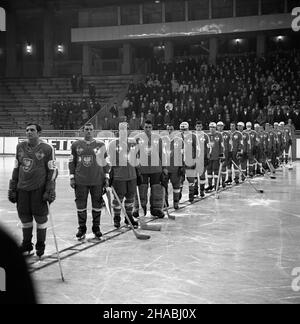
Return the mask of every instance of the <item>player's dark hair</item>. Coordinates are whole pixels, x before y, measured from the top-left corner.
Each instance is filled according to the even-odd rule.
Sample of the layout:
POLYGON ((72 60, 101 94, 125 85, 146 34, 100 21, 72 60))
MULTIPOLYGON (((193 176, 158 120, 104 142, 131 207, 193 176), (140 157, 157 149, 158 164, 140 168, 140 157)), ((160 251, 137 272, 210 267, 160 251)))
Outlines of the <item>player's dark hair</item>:
POLYGON ((86 126, 90 127, 91 125, 94 129, 94 127, 92 123, 89 123, 85 124, 83 128, 87 127, 86 126))
POLYGON ((146 124, 152 125, 152 121, 150 120, 146 120, 145 123, 146 124))
POLYGON ((37 132, 40 133, 42 130, 42 128, 39 124, 35 123, 28 123, 26 126, 26 128, 32 125, 36 127, 37 132))

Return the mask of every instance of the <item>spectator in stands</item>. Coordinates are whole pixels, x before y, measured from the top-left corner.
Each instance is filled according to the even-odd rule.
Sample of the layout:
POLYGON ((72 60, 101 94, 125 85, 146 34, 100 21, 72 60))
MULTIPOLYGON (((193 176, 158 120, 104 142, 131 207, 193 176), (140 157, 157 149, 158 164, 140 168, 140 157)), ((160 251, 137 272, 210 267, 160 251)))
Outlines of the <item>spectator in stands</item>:
POLYGON ((117 102, 114 102, 113 106, 110 108, 110 112, 112 116, 114 115, 119 116, 117 102))
POLYGON ((94 100, 96 96, 96 89, 94 84, 93 83, 89 83, 88 85, 89 95, 90 99, 94 100))
POLYGON ((261 109, 260 108, 259 113, 256 119, 257 121, 257 123, 261 124, 259 125, 263 125, 265 124, 267 120, 267 116, 266 115, 265 110, 261 109))
POLYGON ((296 130, 300 130, 300 116, 299 109, 296 109, 292 119, 292 121, 294 125, 296 130))
POLYGON ((78 91, 82 93, 84 88, 84 82, 83 78, 81 74, 78 74, 77 77, 77 87, 78 91))
POLYGON ((142 111, 140 115, 139 122, 139 128, 137 129, 143 130, 144 128, 145 122, 146 120, 144 116, 144 112, 142 111))
POLYGON ((113 130, 117 130, 118 128, 119 122, 119 118, 114 114, 110 120, 109 119, 108 125, 108 129, 113 130))
POLYGON ((78 92, 77 91, 77 76, 73 74, 71 78, 71 86, 74 93, 78 92))
POLYGON ((109 121, 107 115, 106 117, 105 115, 104 120, 101 120, 101 125, 100 123, 101 130, 109 130, 110 128, 109 121))
POLYGON ((158 129, 159 130, 164 128, 164 119, 161 112, 159 111, 156 117, 155 118, 155 125, 156 129, 158 129))
POLYGON ((251 118, 250 113, 249 115, 248 109, 249 108, 245 107, 244 106, 242 114, 240 116, 240 121, 244 122, 246 124, 251 118))
POLYGON ((127 96, 126 96, 123 101, 121 105, 123 112, 124 110, 124 115, 128 116, 129 114, 130 102, 127 96))
POLYGON ((83 108, 82 113, 81 115, 83 124, 85 124, 89 119, 89 115, 87 110, 85 108, 84 110, 83 108))
POLYGON ((129 128, 132 130, 138 130, 140 126, 140 122, 139 118, 137 118, 136 114, 133 110, 132 115, 132 116, 129 121, 129 128))
POLYGON ((165 105, 165 111, 171 113, 169 112, 173 111, 173 105, 170 100, 170 98, 165 105))
POLYGON ((153 125, 154 123, 154 113, 153 115, 151 111, 149 108, 147 115, 146 116, 146 120, 150 120, 153 125))

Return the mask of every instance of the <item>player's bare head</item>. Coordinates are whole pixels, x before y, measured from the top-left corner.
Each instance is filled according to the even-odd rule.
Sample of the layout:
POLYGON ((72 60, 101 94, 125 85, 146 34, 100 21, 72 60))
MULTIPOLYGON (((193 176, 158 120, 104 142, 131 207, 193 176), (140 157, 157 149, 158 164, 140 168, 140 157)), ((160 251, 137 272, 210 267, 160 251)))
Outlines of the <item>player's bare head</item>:
POLYGON ((231 123, 230 126, 231 131, 235 131, 236 129, 236 124, 235 123, 231 123))
POLYGON ((84 136, 86 140, 90 140, 92 138, 93 134, 94 128, 93 124, 89 123, 85 124, 83 128, 84 134, 84 136))
POLYGON ((203 129, 203 123, 201 121, 197 121, 195 127, 196 131, 202 131, 203 129))
POLYGON ((144 127, 144 131, 147 133, 151 133, 151 132, 153 128, 152 121, 150 120, 146 120, 145 123, 144 127))
POLYGON ((174 126, 172 125, 167 125, 167 130, 170 135, 174 130, 174 126))
POLYGON ((36 123, 28 123, 26 127, 26 132, 31 132, 29 131, 34 132, 41 133, 42 131, 42 129, 40 125, 36 123))
POLYGON ((29 141, 38 139, 42 130, 41 126, 39 124, 33 123, 28 123, 26 127, 26 135, 29 141))

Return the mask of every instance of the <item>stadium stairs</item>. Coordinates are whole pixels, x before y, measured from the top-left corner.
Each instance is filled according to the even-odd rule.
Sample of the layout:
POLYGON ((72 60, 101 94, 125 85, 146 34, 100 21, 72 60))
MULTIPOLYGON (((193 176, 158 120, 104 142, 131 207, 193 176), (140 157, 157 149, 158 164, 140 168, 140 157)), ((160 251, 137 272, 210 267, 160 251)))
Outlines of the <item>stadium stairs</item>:
POLYGON ((6 78, 0 79, 0 129, 23 129, 28 121, 36 121, 42 125, 44 129, 52 129, 52 125, 50 125, 51 105, 54 101, 66 100, 77 101, 81 102, 83 98, 89 99, 88 87, 88 83, 91 82, 96 86, 96 100, 100 102, 101 106, 110 102, 126 89, 133 76, 129 75, 123 76, 97 76, 84 77, 84 89, 83 93, 74 93, 72 90, 70 77, 60 78, 56 77, 50 78, 6 78))

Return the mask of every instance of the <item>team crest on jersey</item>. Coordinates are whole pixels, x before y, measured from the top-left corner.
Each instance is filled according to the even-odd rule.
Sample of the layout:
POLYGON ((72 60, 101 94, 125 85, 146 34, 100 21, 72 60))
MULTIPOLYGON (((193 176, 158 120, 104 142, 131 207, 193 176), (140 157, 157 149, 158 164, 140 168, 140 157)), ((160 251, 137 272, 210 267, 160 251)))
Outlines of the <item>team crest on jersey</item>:
POLYGON ((220 138, 219 140, 219 137, 215 137, 215 141, 218 142, 219 142, 220 138))
POLYGON ((36 158, 40 161, 41 160, 45 157, 45 155, 40 149, 39 151, 35 153, 36 158))
POLYGON ((22 169, 23 167, 24 172, 29 172, 32 168, 33 164, 33 160, 28 158, 24 158, 22 162, 23 162, 22 169))
POLYGON ((23 150, 19 150, 18 154, 16 155, 18 155, 18 159, 21 160, 23 159, 24 155, 24 151, 23 150))
POLYGON ((81 155, 84 150, 82 147, 77 147, 76 150, 77 154, 80 155, 81 155))
POLYGON ((93 157, 91 156, 84 156, 83 159, 83 164, 85 167, 89 167, 91 166, 93 161, 93 157))

